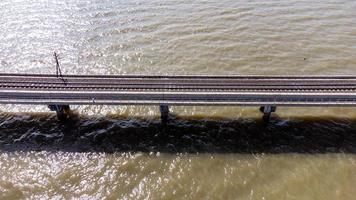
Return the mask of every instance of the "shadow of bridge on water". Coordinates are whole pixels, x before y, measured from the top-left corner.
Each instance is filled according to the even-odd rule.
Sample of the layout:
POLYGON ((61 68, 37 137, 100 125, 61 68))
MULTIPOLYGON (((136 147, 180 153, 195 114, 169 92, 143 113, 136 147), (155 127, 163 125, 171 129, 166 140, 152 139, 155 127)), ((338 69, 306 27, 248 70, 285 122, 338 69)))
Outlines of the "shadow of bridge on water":
POLYGON ((201 119, 172 117, 167 125, 163 126, 158 119, 127 118, 113 117, 91 117, 77 116, 65 123, 59 123, 53 115, 45 114, 5 114, 0 114, 0 151, 4 152, 27 151, 55 151, 78 152, 104 152, 108 153, 121 152, 153 152, 176 153, 239 153, 243 154, 258 153, 306 153, 310 154, 319 153, 356 153, 356 120, 324 118, 313 119, 299 118, 289 120, 274 118, 267 124, 257 119, 240 119, 236 120, 222 119, 201 119))

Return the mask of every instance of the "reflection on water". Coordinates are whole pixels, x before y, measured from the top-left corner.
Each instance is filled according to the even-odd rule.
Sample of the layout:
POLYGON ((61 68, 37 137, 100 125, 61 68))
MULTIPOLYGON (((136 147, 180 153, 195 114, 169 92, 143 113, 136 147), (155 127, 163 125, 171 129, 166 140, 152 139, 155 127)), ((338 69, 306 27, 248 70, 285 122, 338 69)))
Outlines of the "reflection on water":
MULTIPOLYGON (((259 114, 251 109, 206 107, 172 108, 173 112, 180 116, 197 115, 201 118, 175 118, 166 127, 162 127, 157 118, 157 108, 128 106, 113 107, 103 106, 76 107, 80 114, 91 115, 91 117, 78 116, 66 124, 60 124, 50 114, 0 114, 0 199, 42 198, 65 199, 75 198, 90 199, 321 199, 354 199, 356 179, 355 149, 356 145, 356 116, 353 109, 334 108, 322 109, 280 109, 277 113, 283 115, 267 125, 255 119, 259 114), (294 118, 300 116, 334 116, 337 118, 322 118, 316 119, 294 118), (128 118, 134 114, 145 117, 128 118)), ((266 1, 234 0, 163 1, 159 0, 83 0, 1 0, 0 5, 0 72, 55 73, 52 51, 60 51, 62 70, 65 74, 239 74, 355 74, 356 58, 356 0, 329 0, 319 1, 273 0, 266 1)), ((0 107, 2 111, 17 112, 43 112, 44 106, 18 106, 8 105, 0 107)))

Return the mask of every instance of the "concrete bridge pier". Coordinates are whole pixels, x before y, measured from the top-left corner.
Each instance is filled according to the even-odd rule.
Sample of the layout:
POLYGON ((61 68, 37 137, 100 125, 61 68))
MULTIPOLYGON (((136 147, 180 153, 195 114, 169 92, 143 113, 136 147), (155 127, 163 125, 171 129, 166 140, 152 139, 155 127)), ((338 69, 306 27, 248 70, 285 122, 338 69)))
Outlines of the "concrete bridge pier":
POLYGON ((167 105, 160 105, 161 120, 164 125, 167 124, 169 115, 169 106, 167 105))
POLYGON ((52 111, 56 111, 57 117, 58 120, 63 121, 67 120, 69 118, 70 106, 68 105, 49 105, 48 108, 52 111))
POLYGON ((262 118, 264 122, 268 122, 270 121, 270 117, 272 112, 276 112, 276 106, 262 106, 261 105, 260 110, 263 114, 263 117, 262 118))

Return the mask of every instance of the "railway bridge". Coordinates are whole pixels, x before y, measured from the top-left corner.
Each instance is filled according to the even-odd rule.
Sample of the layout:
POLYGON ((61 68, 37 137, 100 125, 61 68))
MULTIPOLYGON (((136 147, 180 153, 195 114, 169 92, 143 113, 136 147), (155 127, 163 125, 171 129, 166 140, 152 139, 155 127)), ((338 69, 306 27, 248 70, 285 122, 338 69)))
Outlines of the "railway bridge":
POLYGON ((169 106, 253 106, 260 107, 264 119, 268 120, 272 112, 276 112, 276 107, 281 106, 356 106, 356 76, 200 76, 158 76, 136 75, 119 75, 115 76, 105 75, 68 75, 64 76, 39 74, 0 74, 0 104, 37 104, 48 105, 51 110, 57 112, 58 119, 65 120, 71 105, 156 105, 160 107, 162 121, 167 123, 169 110, 169 106))

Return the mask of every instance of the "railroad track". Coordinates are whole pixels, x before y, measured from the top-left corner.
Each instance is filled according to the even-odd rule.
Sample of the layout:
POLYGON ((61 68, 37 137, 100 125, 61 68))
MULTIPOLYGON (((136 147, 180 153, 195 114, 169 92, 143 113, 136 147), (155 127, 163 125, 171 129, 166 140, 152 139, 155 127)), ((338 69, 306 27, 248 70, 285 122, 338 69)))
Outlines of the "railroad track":
POLYGON ((275 106, 356 106, 356 76, 165 76, 125 75, 115 76, 71 75, 58 77, 54 75, 26 74, 0 74, 0 104, 37 104, 52 105, 51 109, 60 113, 71 105, 161 105, 161 113, 168 113, 168 105, 218 105, 230 106, 234 105, 245 106, 261 106, 261 111, 268 115, 275 110, 275 106))
POLYGON ((27 74, 0 74, 0 103, 48 104, 111 104, 152 104, 159 105, 163 104, 182 105, 261 105, 316 106, 338 106, 342 105, 349 106, 356 105, 356 77, 350 76, 144 76, 134 75, 110 76, 72 75, 59 78, 53 75, 27 74))

